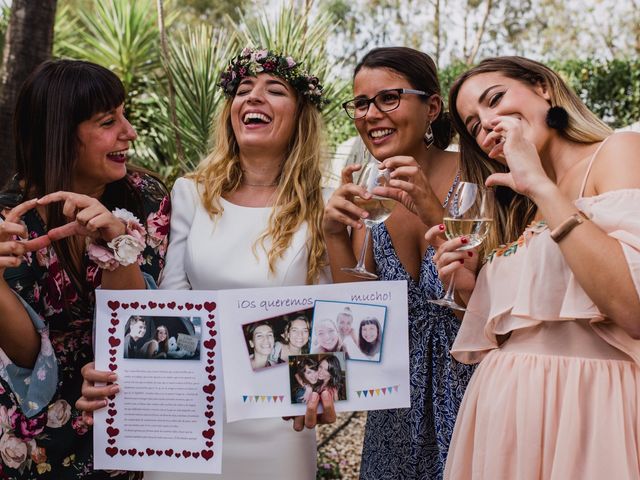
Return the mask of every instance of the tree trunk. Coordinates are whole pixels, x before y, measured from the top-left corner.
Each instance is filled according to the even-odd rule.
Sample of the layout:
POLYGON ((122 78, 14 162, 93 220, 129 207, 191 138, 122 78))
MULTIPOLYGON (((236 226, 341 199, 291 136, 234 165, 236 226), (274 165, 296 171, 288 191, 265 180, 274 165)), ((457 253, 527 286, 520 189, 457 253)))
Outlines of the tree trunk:
POLYGON ((13 170, 15 158, 14 142, 12 132, 12 118, 18 93, 26 77, 42 62, 51 57, 54 25, 57 0, 13 0, 3 56, 3 64, 0 73, 0 129, 3 133, 0 137, 0 186, 6 182, 13 170))

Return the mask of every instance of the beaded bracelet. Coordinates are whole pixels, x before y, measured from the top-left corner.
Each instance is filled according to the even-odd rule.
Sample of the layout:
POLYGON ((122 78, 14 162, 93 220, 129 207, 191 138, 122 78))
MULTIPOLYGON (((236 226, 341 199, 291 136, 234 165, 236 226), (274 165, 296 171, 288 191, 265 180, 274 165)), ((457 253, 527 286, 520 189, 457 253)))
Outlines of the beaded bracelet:
POLYGON ((96 263, 98 267, 105 270, 112 271, 121 266, 127 266, 139 261, 142 253, 146 245, 145 241, 146 231, 139 220, 130 212, 125 209, 116 208, 112 213, 117 218, 122 221, 125 226, 125 234, 120 235, 108 242, 101 242, 87 236, 87 254, 90 260, 96 263))

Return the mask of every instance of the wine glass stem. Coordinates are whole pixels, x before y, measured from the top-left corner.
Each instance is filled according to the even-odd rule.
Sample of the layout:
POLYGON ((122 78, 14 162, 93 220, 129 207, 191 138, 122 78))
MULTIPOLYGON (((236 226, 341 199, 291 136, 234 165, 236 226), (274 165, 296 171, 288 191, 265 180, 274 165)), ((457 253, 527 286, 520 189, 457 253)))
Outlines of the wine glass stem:
POLYGON ((454 290, 455 292, 455 271, 451 276, 450 282, 444 297, 445 300, 450 301, 455 303, 454 290))
POLYGON ((365 261, 367 249, 371 231, 371 227, 365 222, 365 235, 362 246, 359 258, 357 264, 355 268, 359 270, 365 270, 365 261))

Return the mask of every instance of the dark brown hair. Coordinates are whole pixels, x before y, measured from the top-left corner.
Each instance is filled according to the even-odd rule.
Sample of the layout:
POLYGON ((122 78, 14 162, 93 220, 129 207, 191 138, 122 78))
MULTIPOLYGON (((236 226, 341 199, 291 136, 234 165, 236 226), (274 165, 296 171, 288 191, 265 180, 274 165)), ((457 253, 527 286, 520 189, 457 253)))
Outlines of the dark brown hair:
MULTIPOLYGON (((124 87, 118 77, 106 68, 89 62, 74 60, 53 60, 44 62, 27 78, 20 91, 15 109, 13 130, 16 149, 16 171, 12 181, 5 191, 15 195, 3 195, 3 198, 14 198, 14 203, 58 191, 72 191, 72 175, 77 159, 79 145, 77 134, 78 125, 98 113, 112 111, 125 101, 124 87)), ((144 222, 143 202, 139 192, 126 177, 106 186, 101 202, 110 210, 116 207, 127 208, 144 222)), ((71 244, 67 238, 54 243, 54 248, 63 267, 79 295, 83 297, 88 294, 83 265, 78 266, 72 261, 71 244)), ((66 223, 60 203, 53 203, 46 208, 47 227, 51 229, 66 223)), ((10 202, 5 202, 7 207, 11 207, 10 202)))
MULTIPOLYGON (((437 74, 437 67, 431 57, 425 53, 406 47, 384 47, 374 49, 368 52, 357 65, 354 72, 354 78, 362 68, 384 68, 393 70, 406 78, 413 88, 424 91, 429 95, 441 95, 441 89, 437 74)), ((446 149, 450 143, 454 133, 448 114, 443 109, 442 103, 440 112, 431 125, 433 132, 435 146, 441 149, 446 149)))

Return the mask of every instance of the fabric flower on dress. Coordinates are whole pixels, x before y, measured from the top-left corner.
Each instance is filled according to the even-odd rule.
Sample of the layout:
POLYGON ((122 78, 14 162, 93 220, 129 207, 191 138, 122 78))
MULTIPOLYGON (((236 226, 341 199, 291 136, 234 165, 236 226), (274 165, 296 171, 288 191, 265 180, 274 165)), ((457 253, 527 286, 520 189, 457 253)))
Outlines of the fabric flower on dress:
POLYGON ((47 413, 47 427, 54 428, 59 428, 66 424, 69 420, 71 416, 71 407, 69 403, 63 399, 60 399, 55 402, 49 406, 47 413))
POLYGON ((10 468, 19 469, 28 457, 28 445, 22 440, 10 433, 5 433, 0 439, 0 456, 5 464, 10 468))

